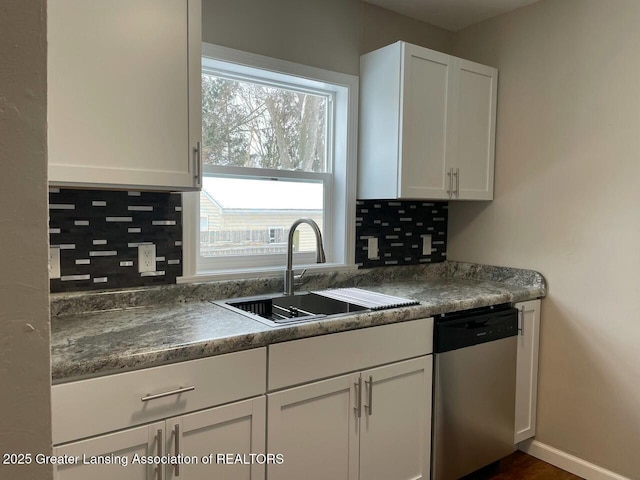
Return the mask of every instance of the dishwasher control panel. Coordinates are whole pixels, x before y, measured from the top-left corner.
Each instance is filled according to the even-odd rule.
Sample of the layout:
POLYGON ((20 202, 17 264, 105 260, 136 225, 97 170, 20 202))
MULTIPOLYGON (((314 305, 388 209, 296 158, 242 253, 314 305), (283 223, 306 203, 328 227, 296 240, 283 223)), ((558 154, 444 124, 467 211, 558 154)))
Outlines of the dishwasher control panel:
POLYGON ((434 352, 440 353, 517 335, 518 329, 518 310, 507 304, 439 315, 435 317, 434 336, 434 352))

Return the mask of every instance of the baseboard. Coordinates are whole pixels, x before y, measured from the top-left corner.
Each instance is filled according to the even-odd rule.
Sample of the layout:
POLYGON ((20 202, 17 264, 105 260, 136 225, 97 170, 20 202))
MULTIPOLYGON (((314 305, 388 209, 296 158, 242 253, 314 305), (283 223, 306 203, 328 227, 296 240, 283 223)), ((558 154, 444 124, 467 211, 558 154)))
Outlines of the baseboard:
POLYGON ((539 459, 587 480, 632 480, 630 479, 570 454, 535 440, 526 440, 518 444, 520 450, 539 459))

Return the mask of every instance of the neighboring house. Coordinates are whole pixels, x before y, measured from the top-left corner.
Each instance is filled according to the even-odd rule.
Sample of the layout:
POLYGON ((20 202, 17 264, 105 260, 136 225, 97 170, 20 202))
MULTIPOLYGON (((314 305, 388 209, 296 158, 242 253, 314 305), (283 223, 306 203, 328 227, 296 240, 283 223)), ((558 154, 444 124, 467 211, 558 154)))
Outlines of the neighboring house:
MULTIPOLYGON (((201 251, 204 256, 245 254, 284 253, 286 249, 287 238, 290 226, 295 220, 304 217, 313 219, 322 228, 322 210, 310 208, 282 209, 267 205, 262 208, 252 208, 240 207, 229 198, 224 198, 204 188, 200 194, 200 229, 201 251)), ((294 238, 294 251, 315 251, 315 237, 309 226, 303 225, 296 230, 294 238)))

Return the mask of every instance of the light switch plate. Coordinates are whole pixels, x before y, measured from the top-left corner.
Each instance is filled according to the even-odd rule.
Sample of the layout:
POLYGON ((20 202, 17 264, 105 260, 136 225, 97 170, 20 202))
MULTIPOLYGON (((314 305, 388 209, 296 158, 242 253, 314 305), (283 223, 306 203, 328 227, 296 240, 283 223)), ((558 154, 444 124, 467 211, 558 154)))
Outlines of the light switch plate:
POLYGON ((60 269, 60 247, 49 247, 49 279, 56 279, 60 278, 61 274, 60 269))
POLYGON ((156 272, 156 248, 155 244, 142 244, 138 246, 138 273, 151 272, 156 272))
POLYGON ((368 259, 379 259, 378 238, 374 237, 370 237, 372 238, 368 238, 368 246, 367 251, 368 259))
POLYGON ((422 240, 422 256, 431 255, 432 251, 432 236, 430 235, 423 235, 421 236, 422 240))

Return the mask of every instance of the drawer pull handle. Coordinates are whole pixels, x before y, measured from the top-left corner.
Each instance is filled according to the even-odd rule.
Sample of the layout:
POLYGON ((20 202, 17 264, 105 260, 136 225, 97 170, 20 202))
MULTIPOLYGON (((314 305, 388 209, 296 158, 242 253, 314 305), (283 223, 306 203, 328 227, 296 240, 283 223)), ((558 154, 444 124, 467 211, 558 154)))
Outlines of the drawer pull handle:
POLYGON ((195 386, 186 387, 158 394, 150 395, 141 398, 141 401, 144 402, 165 397, 175 395, 179 395, 179 394, 195 390, 195 386))

